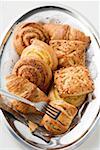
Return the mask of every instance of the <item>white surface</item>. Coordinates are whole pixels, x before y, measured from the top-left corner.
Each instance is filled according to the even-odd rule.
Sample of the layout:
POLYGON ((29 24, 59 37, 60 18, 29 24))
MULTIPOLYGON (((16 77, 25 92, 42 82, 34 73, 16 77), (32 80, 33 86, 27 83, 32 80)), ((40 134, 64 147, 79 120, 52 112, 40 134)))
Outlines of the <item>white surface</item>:
MULTIPOLYGON (((4 1, 6 2, 1 2, 0 9, 0 14, 3 14, 1 15, 0 16, 0 31, 1 33, 4 32, 5 28, 7 27, 9 23, 17 17, 31 9, 35 8, 34 7, 44 3, 43 1, 33 2, 10 2, 4 1)), ((71 2, 65 1, 61 2, 60 3, 60 4, 67 5, 79 11, 90 20, 90 21, 95 27, 98 31, 99 25, 99 6, 98 2, 77 2, 79 1, 74 2, 70 1, 71 2), (95 7, 95 11, 94 9, 95 7)), ((4 122, 1 115, 0 114, 1 118, 0 125, 1 126, 0 141, 0 150, 7 149, 11 150, 11 149, 15 150, 19 150, 26 149, 24 150, 28 149, 23 146, 24 145, 19 144, 17 140, 15 140, 6 128, 4 124, 4 122)), ((98 126, 93 135, 81 146, 76 150, 99 150, 100 148, 100 143, 99 145, 100 137, 99 133, 100 129, 100 126, 98 126)), ((49 4, 49 2, 45 2, 45 4, 49 4)), ((57 3, 59 3, 58 1, 57 3)), ((54 5, 54 2, 53 3, 54 5)))

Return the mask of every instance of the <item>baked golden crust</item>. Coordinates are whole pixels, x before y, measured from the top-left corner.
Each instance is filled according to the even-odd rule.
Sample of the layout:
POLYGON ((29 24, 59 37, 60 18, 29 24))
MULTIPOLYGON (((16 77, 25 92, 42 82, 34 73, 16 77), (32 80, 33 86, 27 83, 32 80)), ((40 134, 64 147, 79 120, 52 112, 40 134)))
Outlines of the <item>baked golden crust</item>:
POLYGON ((75 67, 62 68, 59 70, 55 72, 54 81, 56 85, 56 87, 59 93, 60 97, 65 98, 68 96, 75 96, 82 95, 92 92, 94 89, 94 85, 89 73, 88 69, 82 66, 73 66, 75 67))
POLYGON ((28 22, 24 23, 19 23, 16 27, 14 31, 13 40, 13 44, 15 48, 19 55, 21 55, 22 52, 24 48, 30 45, 31 45, 32 42, 34 38, 39 39, 43 41, 48 43, 49 39, 49 36, 43 27, 40 23, 28 22))
POLYGON ((65 102, 62 100, 58 100, 56 101, 51 101, 50 104, 51 105, 61 111, 61 113, 58 118, 57 120, 52 119, 52 118, 47 115, 44 115, 44 116, 41 123, 48 131, 54 135, 58 135, 63 133, 67 131, 71 123, 77 112, 77 108, 74 106, 65 102))
POLYGON ((82 41, 87 43, 87 48, 91 42, 90 37, 85 35, 84 33, 79 30, 74 28, 70 26, 69 27, 69 28, 67 32, 66 37, 65 39, 72 40, 77 40, 82 41))
POLYGON ((42 90, 45 92, 48 88, 51 80, 52 78, 52 74, 51 69, 48 65, 44 63, 44 61, 38 58, 34 57, 30 58, 32 57, 28 58, 25 58, 18 60, 14 67, 12 71, 12 74, 14 74, 18 76, 21 76, 27 79, 31 82, 35 84, 42 90))
POLYGON ((57 56, 60 68, 61 67, 67 67, 77 65, 85 65, 85 53, 87 45, 85 42, 79 41, 77 41, 73 40, 75 41, 63 40, 51 40, 50 43, 50 45, 54 50, 57 56))
POLYGON ((55 87, 53 85, 50 91, 49 90, 49 95, 47 96, 51 99, 49 100, 55 100, 53 101, 60 100, 64 100, 64 101, 73 105, 77 107, 81 106, 85 100, 86 96, 86 93, 85 95, 73 96, 68 96, 65 98, 60 97, 59 93, 55 87))
POLYGON ((48 67, 49 65, 51 69, 54 70, 56 69, 58 64, 58 60, 56 55, 53 49, 47 44, 42 41, 35 39, 34 39, 31 45, 25 48, 22 53, 21 58, 28 57, 34 57, 34 56, 38 58, 43 60, 47 65, 48 63, 48 67))
POLYGON ((69 26, 69 25, 55 24, 51 24, 47 23, 49 24, 44 24, 44 26, 43 26, 45 30, 46 30, 49 35, 51 40, 60 40, 65 39, 67 30, 68 30, 69 26))
MULTIPOLYGON (((10 92, 16 95, 20 96, 29 100, 29 101, 36 102, 44 101, 49 102, 49 100, 47 96, 38 88, 37 87, 37 86, 30 82, 26 79, 25 78, 14 75, 11 75, 6 78, 7 80, 7 85, 6 85, 9 92, 10 92)), ((17 110, 20 111, 20 112, 25 114, 32 113, 36 112, 36 111, 35 107, 33 107, 21 102, 19 102, 16 100, 12 100, 11 103, 12 107, 17 110)))
POLYGON ((69 25, 65 24, 64 25, 60 24, 44 24, 44 28, 48 33, 49 35, 51 40, 77 40, 82 41, 87 43, 87 47, 88 47, 91 41, 89 36, 87 36, 82 32, 77 29, 76 29, 69 25))

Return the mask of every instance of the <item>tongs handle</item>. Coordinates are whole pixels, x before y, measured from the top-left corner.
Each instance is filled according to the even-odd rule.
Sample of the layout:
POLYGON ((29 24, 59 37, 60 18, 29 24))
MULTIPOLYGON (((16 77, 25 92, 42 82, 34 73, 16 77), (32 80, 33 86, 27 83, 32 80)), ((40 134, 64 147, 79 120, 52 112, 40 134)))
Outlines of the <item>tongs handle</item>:
MULTIPOLYGON (((33 102, 29 101, 26 99, 19 96, 17 96, 14 94, 8 92, 0 88, 0 94, 5 96, 11 99, 14 99, 21 102, 25 103, 34 107, 35 107, 35 104, 33 102)), ((7 99, 8 101, 10 100, 8 99, 7 99)))

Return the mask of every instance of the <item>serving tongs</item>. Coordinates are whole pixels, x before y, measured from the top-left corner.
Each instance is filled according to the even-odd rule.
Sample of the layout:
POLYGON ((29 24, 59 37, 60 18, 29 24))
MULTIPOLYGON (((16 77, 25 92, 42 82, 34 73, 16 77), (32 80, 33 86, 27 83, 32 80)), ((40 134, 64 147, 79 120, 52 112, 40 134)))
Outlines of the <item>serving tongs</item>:
POLYGON ((52 118, 56 120, 59 116, 61 112, 61 111, 51 105, 44 101, 38 102, 32 102, 26 99, 16 95, 8 92, 0 88, 0 93, 5 96, 11 99, 14 99, 21 102, 25 103, 34 107, 40 112, 48 115, 52 118))
POLYGON ((22 135, 21 134, 17 129, 14 123, 16 120, 27 126, 30 130, 31 128, 30 132, 31 130, 32 135, 36 136, 40 138, 46 142, 49 143, 51 139, 52 136, 51 133, 48 132, 44 127, 40 126, 40 122, 43 116, 43 115, 42 113, 40 117, 40 114, 32 114, 33 118, 32 116, 32 121, 29 116, 21 114, 21 113, 16 110, 13 109, 9 106, 9 102, 8 104, 4 103, 8 100, 4 97, 0 97, 0 108, 3 112, 5 115, 7 112, 7 116, 10 116, 7 118, 10 118, 10 122, 11 126, 13 126, 14 129, 18 134, 19 135, 22 137, 24 136, 22 135), (32 125, 34 126, 34 124, 38 126, 34 129, 34 128, 32 130, 32 125))
MULTIPOLYGON (((40 138, 46 142, 49 143, 51 141, 51 137, 53 137, 53 135, 44 128, 45 127, 40 126, 40 122, 43 116, 43 114, 39 115, 41 114, 32 114, 33 117, 31 117, 35 119, 33 120, 34 119, 30 120, 30 117, 27 116, 22 114, 16 110, 15 110, 11 108, 10 107, 7 103, 6 105, 4 101, 6 101, 4 100, 9 101, 9 99, 5 98, 8 97, 11 99, 15 99, 19 101, 23 102, 29 105, 34 106, 34 103, 27 100, 23 98, 21 98, 18 96, 11 94, 10 93, 5 91, 1 89, 0 88, 0 93, 6 96, 6 97, 0 98, 1 99, 0 102, 0 108, 8 114, 12 120, 13 127, 14 125, 15 127, 14 122, 16 120, 17 120, 24 124, 25 125, 30 128, 30 124, 32 124, 32 121, 38 125, 38 127, 34 130, 31 129, 31 131, 32 135, 36 136, 40 138)), ((88 98, 87 99, 80 108, 76 117, 75 116, 75 120, 74 124, 71 125, 67 132, 68 132, 72 129, 80 122, 84 109, 88 103, 92 101, 92 95, 90 94, 88 94, 88 98)), ((20 134, 18 130, 17 132, 19 134, 20 134)), ((20 135, 21 137, 24 135, 20 135)), ((52 115, 51 117, 53 118, 52 115)))

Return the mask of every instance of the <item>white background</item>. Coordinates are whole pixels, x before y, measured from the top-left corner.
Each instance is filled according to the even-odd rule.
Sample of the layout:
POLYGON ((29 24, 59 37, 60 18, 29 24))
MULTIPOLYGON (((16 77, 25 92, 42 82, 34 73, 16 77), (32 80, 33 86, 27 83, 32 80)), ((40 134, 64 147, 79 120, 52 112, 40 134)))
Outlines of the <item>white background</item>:
MULTIPOLYGON (((99 12, 100 6, 99 1, 70 1, 65 0, 61 1, 62 0, 58 1, 56 0, 56 2, 52 0, 49 1, 45 0, 44 1, 42 0, 24 1, 20 0, 22 1, 0 1, 0 35, 3 35, 8 25, 17 18, 21 15, 37 6, 45 4, 49 5, 50 3, 55 4, 60 4, 65 6, 69 6, 75 9, 85 16, 93 25, 98 32, 99 34, 100 32, 100 22, 99 17, 100 19, 99 12)), ((0 111, 0 150, 27 150, 27 148, 20 144, 19 143, 18 141, 14 139, 5 126, 4 121, 2 117, 2 113, 0 111)), ((94 132, 88 140, 78 148, 76 149, 79 150, 99 150, 100 148, 100 133, 99 135, 100 129, 100 123, 99 123, 94 132)))

